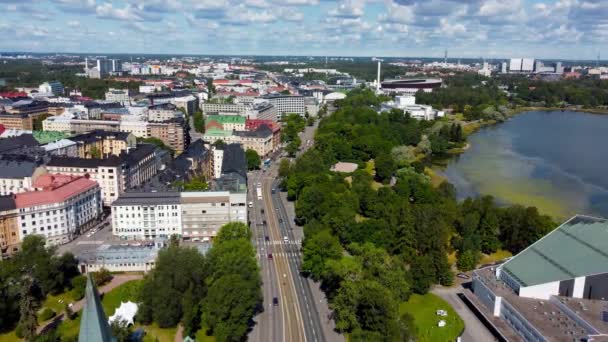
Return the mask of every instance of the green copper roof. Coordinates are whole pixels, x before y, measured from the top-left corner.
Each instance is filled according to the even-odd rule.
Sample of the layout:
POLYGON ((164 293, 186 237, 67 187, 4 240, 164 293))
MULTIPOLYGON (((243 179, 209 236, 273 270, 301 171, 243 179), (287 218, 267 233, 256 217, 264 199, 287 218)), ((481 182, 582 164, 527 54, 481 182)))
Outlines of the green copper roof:
POLYGON ((579 215, 572 218, 514 257, 502 266, 502 271, 506 271, 524 287, 557 281, 572 279, 578 277, 603 273, 608 273, 608 220, 579 215))
POLYGON ((242 116, 236 115, 208 115, 206 119, 206 123, 210 122, 215 121, 221 124, 245 124, 246 122, 246 118, 242 116))
POLYGON ((115 342, 116 340, 112 335, 108 320, 105 315, 98 291, 93 283, 91 273, 87 277, 87 282, 85 292, 85 303, 83 308, 78 341, 81 342, 115 342))
POLYGON ((52 142, 54 142, 60 140, 69 136, 70 135, 62 132, 52 131, 33 131, 33 135, 36 140, 41 144, 46 144, 52 142))
POLYGON ((217 129, 209 129, 205 131, 204 136, 207 137, 225 137, 230 136, 232 135, 232 131, 223 130, 217 129))

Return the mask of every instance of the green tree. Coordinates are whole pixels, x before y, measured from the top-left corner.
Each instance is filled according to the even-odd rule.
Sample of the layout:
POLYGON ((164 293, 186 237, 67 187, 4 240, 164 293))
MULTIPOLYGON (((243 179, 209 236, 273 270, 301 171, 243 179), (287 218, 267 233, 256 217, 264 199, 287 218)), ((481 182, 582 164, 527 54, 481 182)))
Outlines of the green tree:
POLYGON ((110 327, 113 335, 117 340, 117 342, 130 342, 130 337, 132 333, 130 325, 125 320, 117 319, 111 323, 110 327))
POLYGON ((90 150, 90 157, 94 159, 100 159, 102 158, 102 154, 100 150, 95 146, 92 146, 90 150))
POLYGON ((36 131, 42 131, 43 129, 43 121, 47 118, 52 116, 54 115, 47 113, 45 113, 38 116, 34 119, 33 120, 33 130, 36 131))
POLYGON ((193 121, 194 127, 196 132, 203 133, 205 132, 205 124, 203 114, 201 110, 196 110, 193 115, 193 121))
POLYGON ((86 283, 87 279, 85 275, 81 275, 73 278, 71 282, 72 287, 71 294, 73 300, 77 301, 83 298, 85 294, 86 283))
POLYGON ((391 178, 395 171, 396 171, 397 167, 394 160, 390 154, 381 154, 375 159, 376 173, 376 178, 383 183, 387 183, 391 178))
POLYGON ((256 151, 252 149, 246 149, 245 154, 247 162, 248 170, 256 170, 260 169, 261 162, 261 158, 260 157, 256 151))
POLYGON ((222 226, 217 235, 214 239, 214 244, 222 243, 227 241, 243 239, 245 240, 249 240, 253 237, 250 228, 246 224, 239 222, 232 222, 222 226))
POLYGON ((291 171, 291 162, 287 159, 281 159, 279 164, 279 168, 278 173, 279 177, 287 177, 290 175, 291 171))
POLYGON ((295 156, 298 151, 301 144, 301 140, 300 137, 296 136, 285 148, 285 150, 291 157, 295 156))
POLYGON ((20 304, 20 317, 19 324, 21 333, 26 341, 34 341, 36 337, 36 331, 38 326, 37 317, 37 312, 40 306, 42 295, 38 286, 32 279, 27 278, 23 280, 20 304))
POLYGON ((194 336, 197 331, 201 328, 200 323, 201 316, 200 309, 200 303, 194 295, 192 288, 190 287, 183 296, 182 301, 183 315, 182 320, 182 324, 184 328, 183 335, 186 336, 194 336))
POLYGON ((325 264, 327 259, 332 259, 336 260, 340 258, 342 254, 342 248, 340 245, 338 238, 331 234, 329 230, 324 230, 314 235, 306 238, 303 245, 303 261, 301 267, 303 271, 311 274, 313 279, 319 280, 326 270, 325 264))
POLYGON ((468 249, 461 252, 459 251, 457 254, 457 266, 459 270, 464 271, 469 271, 474 269, 479 262, 481 256, 479 252, 471 249, 468 249))
POLYGON ((101 267, 97 272, 93 272, 93 279, 95 283, 98 287, 103 285, 111 281, 113 277, 109 270, 104 267, 101 267))

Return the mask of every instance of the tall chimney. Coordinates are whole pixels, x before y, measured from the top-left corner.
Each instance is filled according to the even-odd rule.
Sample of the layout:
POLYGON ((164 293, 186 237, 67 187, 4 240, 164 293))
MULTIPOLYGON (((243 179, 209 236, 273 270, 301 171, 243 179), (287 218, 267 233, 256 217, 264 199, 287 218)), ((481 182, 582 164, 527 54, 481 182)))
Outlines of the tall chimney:
POLYGON ((380 90, 380 86, 381 86, 380 82, 381 72, 381 62, 382 61, 378 60, 377 81, 377 85, 376 89, 378 93, 380 90))

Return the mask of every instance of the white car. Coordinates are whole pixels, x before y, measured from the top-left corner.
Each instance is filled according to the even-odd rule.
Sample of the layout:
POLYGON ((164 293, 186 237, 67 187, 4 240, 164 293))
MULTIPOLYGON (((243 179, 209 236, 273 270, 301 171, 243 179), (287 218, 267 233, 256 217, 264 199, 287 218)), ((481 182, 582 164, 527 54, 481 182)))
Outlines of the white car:
POLYGON ((289 238, 286 236, 284 236, 284 242, 289 242, 289 238))
POLYGON ((253 208, 253 203, 251 200, 248 205, 249 208, 253 208))

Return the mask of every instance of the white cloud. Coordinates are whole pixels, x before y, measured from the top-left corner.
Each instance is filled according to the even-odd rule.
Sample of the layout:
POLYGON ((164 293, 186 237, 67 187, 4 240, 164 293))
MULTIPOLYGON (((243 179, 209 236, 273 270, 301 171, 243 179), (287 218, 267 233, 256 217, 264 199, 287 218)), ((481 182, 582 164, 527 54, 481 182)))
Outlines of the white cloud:
POLYGON ((387 7, 387 12, 379 16, 379 21, 382 22, 398 24, 411 24, 414 20, 414 12, 412 6, 407 6, 390 3, 387 7))
POLYGON ((67 26, 70 27, 75 28, 80 26, 80 22, 76 20, 72 20, 72 21, 67 22, 67 26))
POLYGON ((123 8, 114 8, 111 3, 105 3, 96 7, 96 13, 99 18, 108 19, 118 20, 133 21, 143 21, 143 17, 136 13, 135 8, 130 5, 127 5, 123 8))
POLYGON ((339 3, 335 9, 331 10, 328 14, 331 16, 341 18, 358 18, 364 15, 365 0, 344 0, 339 3))

